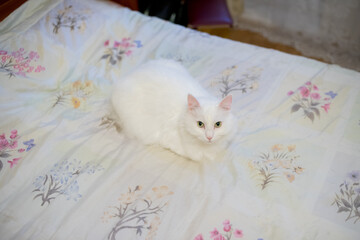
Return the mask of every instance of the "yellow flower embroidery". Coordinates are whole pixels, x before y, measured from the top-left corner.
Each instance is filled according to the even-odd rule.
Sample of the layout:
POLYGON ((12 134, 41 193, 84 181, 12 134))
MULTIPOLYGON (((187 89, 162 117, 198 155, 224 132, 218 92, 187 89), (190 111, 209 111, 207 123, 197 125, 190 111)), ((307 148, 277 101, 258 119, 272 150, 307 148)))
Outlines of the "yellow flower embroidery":
POLYGON ((159 186, 161 187, 156 187, 152 188, 153 194, 154 194, 156 199, 159 199, 165 196, 172 195, 173 193, 173 192, 169 190, 167 186, 159 186))
POLYGON ((85 81, 85 87, 92 87, 92 82, 90 81, 85 81))
POLYGON ((72 88, 75 90, 78 90, 81 86, 81 84, 82 86, 81 81, 78 80, 76 81, 72 84, 72 88))
POLYGON ((290 183, 294 181, 296 174, 302 174, 305 170, 299 164, 299 157, 295 150, 297 145, 288 145, 276 144, 271 147, 271 151, 263 153, 261 153, 258 159, 249 162, 248 165, 250 169, 257 171, 261 182, 260 185, 263 190, 270 184, 279 180, 276 178, 283 175, 290 183))
POLYGON ((74 108, 78 108, 80 105, 81 104, 80 99, 76 98, 77 97, 72 97, 72 103, 74 108))
POLYGON ((127 192, 129 193, 121 194, 121 195, 119 199, 118 199, 121 203, 126 204, 130 204, 136 200, 138 196, 136 193, 137 192, 127 192))
POLYGON ((290 183, 294 181, 295 179, 295 175, 293 174, 288 173, 284 173, 284 174, 290 183))
POLYGON ((139 196, 139 193, 136 192, 139 191, 143 188, 140 186, 136 186, 133 192, 129 187, 129 191, 127 193, 121 194, 120 198, 118 199, 121 203, 126 204, 130 204, 137 200, 139 196))
POLYGON ((303 173, 304 169, 305 168, 299 167, 295 167, 294 170, 295 173, 299 174, 303 173))
POLYGON ((272 147, 272 151, 275 152, 282 150, 284 148, 282 144, 276 144, 272 147))
POLYGON ((296 149, 296 145, 289 145, 288 147, 288 151, 291 152, 295 150, 296 149))

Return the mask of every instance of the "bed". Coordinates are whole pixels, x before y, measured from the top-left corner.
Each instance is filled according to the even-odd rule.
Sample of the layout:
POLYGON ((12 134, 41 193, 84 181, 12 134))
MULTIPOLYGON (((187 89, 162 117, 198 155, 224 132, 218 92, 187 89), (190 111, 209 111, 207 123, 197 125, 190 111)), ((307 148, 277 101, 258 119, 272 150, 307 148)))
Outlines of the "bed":
POLYGON ((0 239, 218 239, 360 239, 360 73, 306 58, 219 38, 139 13, 106 1, 49 0, 45 1, 28 1, 0 23, 0 239), (203 87, 220 98, 229 94, 233 95, 233 110, 238 119, 238 133, 232 143, 222 156, 215 161, 198 163, 181 157, 157 146, 144 146, 134 140, 130 140, 122 133, 111 108, 110 99, 113 84, 129 71, 151 59, 174 59, 182 63, 203 87))

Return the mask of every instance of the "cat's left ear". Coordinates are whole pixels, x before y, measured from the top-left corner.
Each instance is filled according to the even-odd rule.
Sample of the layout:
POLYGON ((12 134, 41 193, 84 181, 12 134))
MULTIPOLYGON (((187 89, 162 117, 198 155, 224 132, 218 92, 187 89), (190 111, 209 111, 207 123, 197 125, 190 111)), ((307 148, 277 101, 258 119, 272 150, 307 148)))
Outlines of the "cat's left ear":
POLYGON ((193 95, 189 94, 188 95, 188 108, 189 110, 193 110, 199 107, 200 107, 200 105, 196 98, 193 95))
POLYGON ((220 102, 219 107, 225 110, 229 111, 231 109, 232 101, 232 95, 229 95, 227 96, 220 102))

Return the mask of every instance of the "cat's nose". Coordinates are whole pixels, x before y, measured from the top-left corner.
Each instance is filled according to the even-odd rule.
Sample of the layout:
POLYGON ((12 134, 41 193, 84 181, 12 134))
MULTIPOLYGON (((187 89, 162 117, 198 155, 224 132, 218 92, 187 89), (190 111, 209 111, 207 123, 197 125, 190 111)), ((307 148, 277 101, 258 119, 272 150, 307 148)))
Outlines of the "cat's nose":
POLYGON ((213 137, 211 136, 210 136, 207 136, 207 138, 210 142, 213 137))

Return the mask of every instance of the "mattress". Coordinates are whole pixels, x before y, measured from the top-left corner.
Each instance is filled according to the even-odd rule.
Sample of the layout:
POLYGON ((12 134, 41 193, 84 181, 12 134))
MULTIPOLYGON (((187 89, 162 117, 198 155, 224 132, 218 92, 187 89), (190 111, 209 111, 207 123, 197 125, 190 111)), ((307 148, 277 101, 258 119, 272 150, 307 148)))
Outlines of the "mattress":
POLYGON ((27 2, 0 23, 0 239, 222 239, 360 239, 360 73, 306 58, 216 37, 151 17, 105 1, 48 0, 34 1, 27 2), (219 98, 233 94, 233 112, 237 118, 238 132, 231 144, 216 161, 195 162, 177 155, 158 146, 145 146, 122 133, 110 102, 113 85, 131 70, 150 60, 159 58, 172 59, 181 62, 202 86, 219 98))

